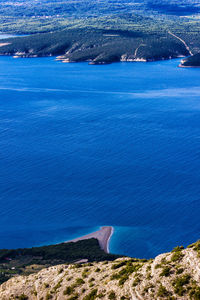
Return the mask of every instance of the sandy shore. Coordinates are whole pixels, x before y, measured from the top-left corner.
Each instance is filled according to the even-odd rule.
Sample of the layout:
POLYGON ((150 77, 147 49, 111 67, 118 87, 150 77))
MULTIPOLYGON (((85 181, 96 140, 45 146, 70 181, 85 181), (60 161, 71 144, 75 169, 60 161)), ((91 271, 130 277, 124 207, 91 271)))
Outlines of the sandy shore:
POLYGON ((200 68, 200 66, 187 66, 179 64, 178 67, 183 68, 200 68))
POLYGON ((96 231, 86 235, 66 242, 76 242, 82 240, 94 238, 98 240, 99 242, 100 247, 107 253, 109 253, 109 245, 110 239, 112 235, 114 230, 112 226, 103 226, 105 227, 101 227, 100 230, 96 231))
POLYGON ((12 44, 10 43, 0 43, 0 47, 6 46, 12 44))

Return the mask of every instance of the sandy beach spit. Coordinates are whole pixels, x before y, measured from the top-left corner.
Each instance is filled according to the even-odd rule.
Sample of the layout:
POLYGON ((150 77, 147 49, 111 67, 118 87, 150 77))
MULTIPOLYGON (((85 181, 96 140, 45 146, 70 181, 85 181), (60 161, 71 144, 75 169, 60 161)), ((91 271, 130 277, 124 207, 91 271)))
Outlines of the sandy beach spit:
POLYGON ((98 240, 101 248, 102 249, 107 253, 109 253, 109 245, 110 239, 113 233, 114 229, 112 226, 104 226, 99 229, 99 230, 83 236, 66 242, 76 242, 82 240, 94 238, 98 240))
POLYGON ((10 43, 0 43, 0 47, 6 46, 12 44, 10 43))
POLYGON ((190 66, 179 64, 178 67, 183 68, 200 68, 200 66, 190 66))

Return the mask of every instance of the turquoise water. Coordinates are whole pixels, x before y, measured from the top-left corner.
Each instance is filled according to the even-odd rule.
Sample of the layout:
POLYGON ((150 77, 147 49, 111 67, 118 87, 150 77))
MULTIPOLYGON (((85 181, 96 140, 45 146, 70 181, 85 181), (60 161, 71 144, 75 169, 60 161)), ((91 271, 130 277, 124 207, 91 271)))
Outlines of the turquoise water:
POLYGON ((115 229, 110 245, 111 252, 140 257, 152 257, 163 251, 168 251, 178 244, 186 245, 198 239, 200 230, 199 218, 200 208, 200 92, 199 69, 185 69, 177 68, 178 60, 149 63, 123 63, 101 66, 90 66, 86 63, 66 64, 55 62, 54 58, 16 59, 0 56, 0 248, 27 247, 64 241, 95 230, 102 225, 112 225, 115 229))

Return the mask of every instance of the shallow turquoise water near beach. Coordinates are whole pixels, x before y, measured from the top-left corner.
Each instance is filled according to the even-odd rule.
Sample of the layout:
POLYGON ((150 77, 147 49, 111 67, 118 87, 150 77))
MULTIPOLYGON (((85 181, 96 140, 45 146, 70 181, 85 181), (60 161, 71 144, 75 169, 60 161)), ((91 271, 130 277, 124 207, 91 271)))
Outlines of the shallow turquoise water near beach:
POLYGON ((9 57, 0 57, 0 237, 0 248, 28 247, 65 241, 95 230, 102 225, 111 225, 116 228, 110 244, 111 252, 140 257, 152 257, 161 252, 170 250, 178 244, 186 245, 198 239, 200 230, 199 218, 200 208, 199 198, 200 190, 200 69, 177 69, 178 60, 149 63, 123 63, 101 66, 90 66, 85 63, 67 64, 55 62, 54 58, 16 59, 9 57))

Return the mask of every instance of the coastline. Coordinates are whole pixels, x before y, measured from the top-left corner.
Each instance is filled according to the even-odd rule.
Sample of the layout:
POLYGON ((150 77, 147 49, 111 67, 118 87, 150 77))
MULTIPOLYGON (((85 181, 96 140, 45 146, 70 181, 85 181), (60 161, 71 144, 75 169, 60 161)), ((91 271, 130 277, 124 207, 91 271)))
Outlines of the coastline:
POLYGON ((105 251, 105 253, 109 253, 109 245, 112 234, 113 236, 114 231, 114 227, 110 226, 103 226, 98 230, 96 231, 80 237, 67 241, 64 242, 66 243, 73 242, 77 242, 77 241, 89 239, 93 238, 97 239, 101 248, 101 249, 105 251))
MULTIPOLYGON (((78 60, 71 60, 63 55, 55 55, 51 53, 43 55, 33 54, 28 53, 24 52, 16 52, 14 53, 8 52, 6 53, 0 53, 0 56, 9 56, 16 59, 17 58, 39 58, 50 57, 54 57, 54 61, 64 63, 87 63, 90 65, 109 65, 113 63, 134 62, 141 62, 146 63, 166 61, 174 59, 185 58, 187 57, 185 56, 180 56, 170 57, 172 56, 166 57, 156 58, 154 57, 150 59, 142 58, 131 58, 123 59, 123 57, 122 57, 118 60, 113 60, 107 61, 101 60, 103 61, 96 61, 88 59, 78 60)), ((2 41, 5 39, 7 40, 8 38, 2 38, 2 40, 0 36, 0 48, 12 44, 9 42, 3 43, 2 41)), ((200 66, 193 66, 187 65, 189 66, 182 65, 181 63, 177 65, 177 67, 182 68, 200 68, 200 66)))
MULTIPOLYGON (((143 59, 141 59, 137 58, 132 60, 126 59, 128 60, 111 61, 107 61, 97 62, 85 60, 76 61, 74 60, 70 61, 68 58, 64 59, 59 58, 59 56, 55 56, 51 54, 42 56, 38 55, 37 54, 33 55, 22 53, 18 53, 12 54, 14 53, 1 54, 0 52, 0 56, 11 57, 15 59, 18 58, 40 58, 51 57, 55 57, 54 60, 56 62, 65 63, 63 64, 70 63, 68 64, 75 63, 88 63, 88 65, 98 65, 96 66, 105 65, 109 65, 115 63, 136 63, 140 62, 144 63, 161 62, 164 60, 166 61, 174 59, 179 59, 178 55, 177 57, 175 57, 171 58, 171 57, 163 59, 149 59, 149 60, 141 58, 143 59)), ((200 66, 188 66, 182 65, 181 63, 176 66, 179 68, 200 68, 200 66)), ((0 48, 4 46, 11 44, 9 43, 0 43, 0 48)))
POLYGON ((183 65, 179 64, 178 67, 181 68, 200 68, 200 66, 188 66, 190 65, 186 66, 188 65, 183 65))
POLYGON ((108 236, 107 245, 107 249, 106 253, 110 253, 110 248, 109 250, 110 242, 111 238, 114 232, 114 228, 115 227, 111 226, 111 232, 109 238, 108 236))

